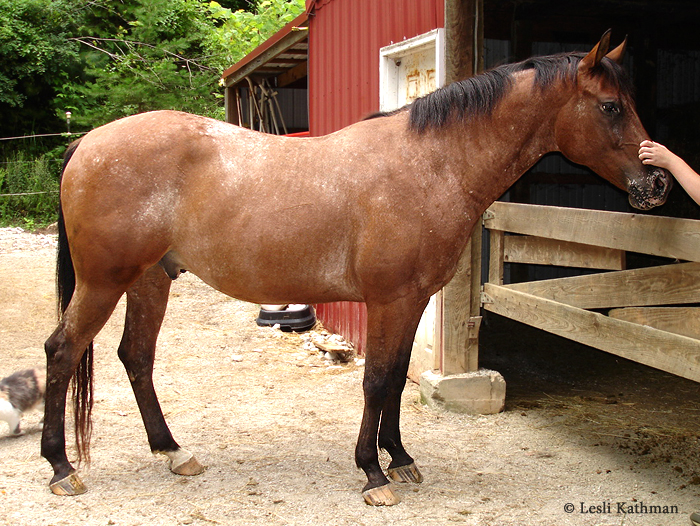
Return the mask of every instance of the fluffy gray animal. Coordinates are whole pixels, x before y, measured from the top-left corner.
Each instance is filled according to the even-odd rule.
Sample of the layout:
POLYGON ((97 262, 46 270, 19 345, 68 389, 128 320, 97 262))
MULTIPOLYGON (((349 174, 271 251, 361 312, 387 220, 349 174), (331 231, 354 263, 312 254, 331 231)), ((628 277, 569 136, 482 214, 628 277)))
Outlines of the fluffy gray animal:
POLYGON ((0 381, 0 419, 8 423, 11 435, 21 435, 20 422, 23 413, 35 408, 43 403, 46 383, 46 375, 43 370, 35 369, 27 369, 16 372, 0 381))

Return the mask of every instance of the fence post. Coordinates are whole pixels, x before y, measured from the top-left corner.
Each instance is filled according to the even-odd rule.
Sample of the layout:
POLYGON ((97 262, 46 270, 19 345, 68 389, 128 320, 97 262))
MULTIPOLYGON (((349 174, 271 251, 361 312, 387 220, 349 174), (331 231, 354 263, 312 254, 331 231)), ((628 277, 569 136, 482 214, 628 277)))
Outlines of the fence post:
MULTIPOLYGON (((441 339, 441 367, 439 371, 428 371, 421 375, 421 398, 427 404, 459 412, 487 414, 502 411, 505 399, 505 382, 499 373, 478 369, 478 336, 481 319, 480 311, 481 249, 481 226, 477 226, 459 261, 457 273, 449 284, 443 289, 441 339)), ((454 82, 474 75, 483 69, 483 0, 445 0, 446 62, 446 82, 454 82)))

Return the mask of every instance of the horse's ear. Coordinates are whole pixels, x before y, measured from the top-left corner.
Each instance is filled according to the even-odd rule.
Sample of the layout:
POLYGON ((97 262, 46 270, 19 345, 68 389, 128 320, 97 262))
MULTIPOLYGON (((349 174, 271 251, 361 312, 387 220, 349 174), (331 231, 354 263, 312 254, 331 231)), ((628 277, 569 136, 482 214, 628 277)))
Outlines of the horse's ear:
POLYGON ((621 44, 607 54, 606 57, 611 60, 621 65, 626 51, 627 43, 627 35, 621 44))
POLYGON ((609 28, 603 35, 598 43, 594 47, 581 61, 579 65, 580 71, 586 71, 596 67, 607 53, 609 48, 610 36, 611 31, 609 28))

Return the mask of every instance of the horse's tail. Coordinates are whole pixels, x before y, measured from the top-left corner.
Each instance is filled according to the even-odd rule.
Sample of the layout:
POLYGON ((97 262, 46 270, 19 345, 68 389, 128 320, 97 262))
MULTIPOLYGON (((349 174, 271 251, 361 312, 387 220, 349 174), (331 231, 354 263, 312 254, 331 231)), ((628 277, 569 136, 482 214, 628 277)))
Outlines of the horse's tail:
MULTIPOLYGON (((91 415, 93 404, 93 346, 92 341, 86 349, 72 379, 75 434, 79 463, 83 461, 89 464, 89 446, 92 429, 91 415)), ((70 252, 61 202, 59 196, 58 227, 57 271, 57 291, 59 319, 61 319, 70 302, 74 292, 76 284, 75 272, 70 252)), ((70 144, 65 154, 61 174, 61 180, 67 166, 80 143, 80 139, 70 144)))

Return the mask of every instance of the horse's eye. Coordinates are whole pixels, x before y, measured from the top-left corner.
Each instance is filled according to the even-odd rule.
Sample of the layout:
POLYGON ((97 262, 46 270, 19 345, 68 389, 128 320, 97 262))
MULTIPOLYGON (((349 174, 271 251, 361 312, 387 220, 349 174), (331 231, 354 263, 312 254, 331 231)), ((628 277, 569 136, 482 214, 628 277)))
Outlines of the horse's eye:
POLYGON ((603 112, 611 116, 619 114, 621 110, 619 105, 615 102, 605 102, 601 104, 601 108, 603 112))

